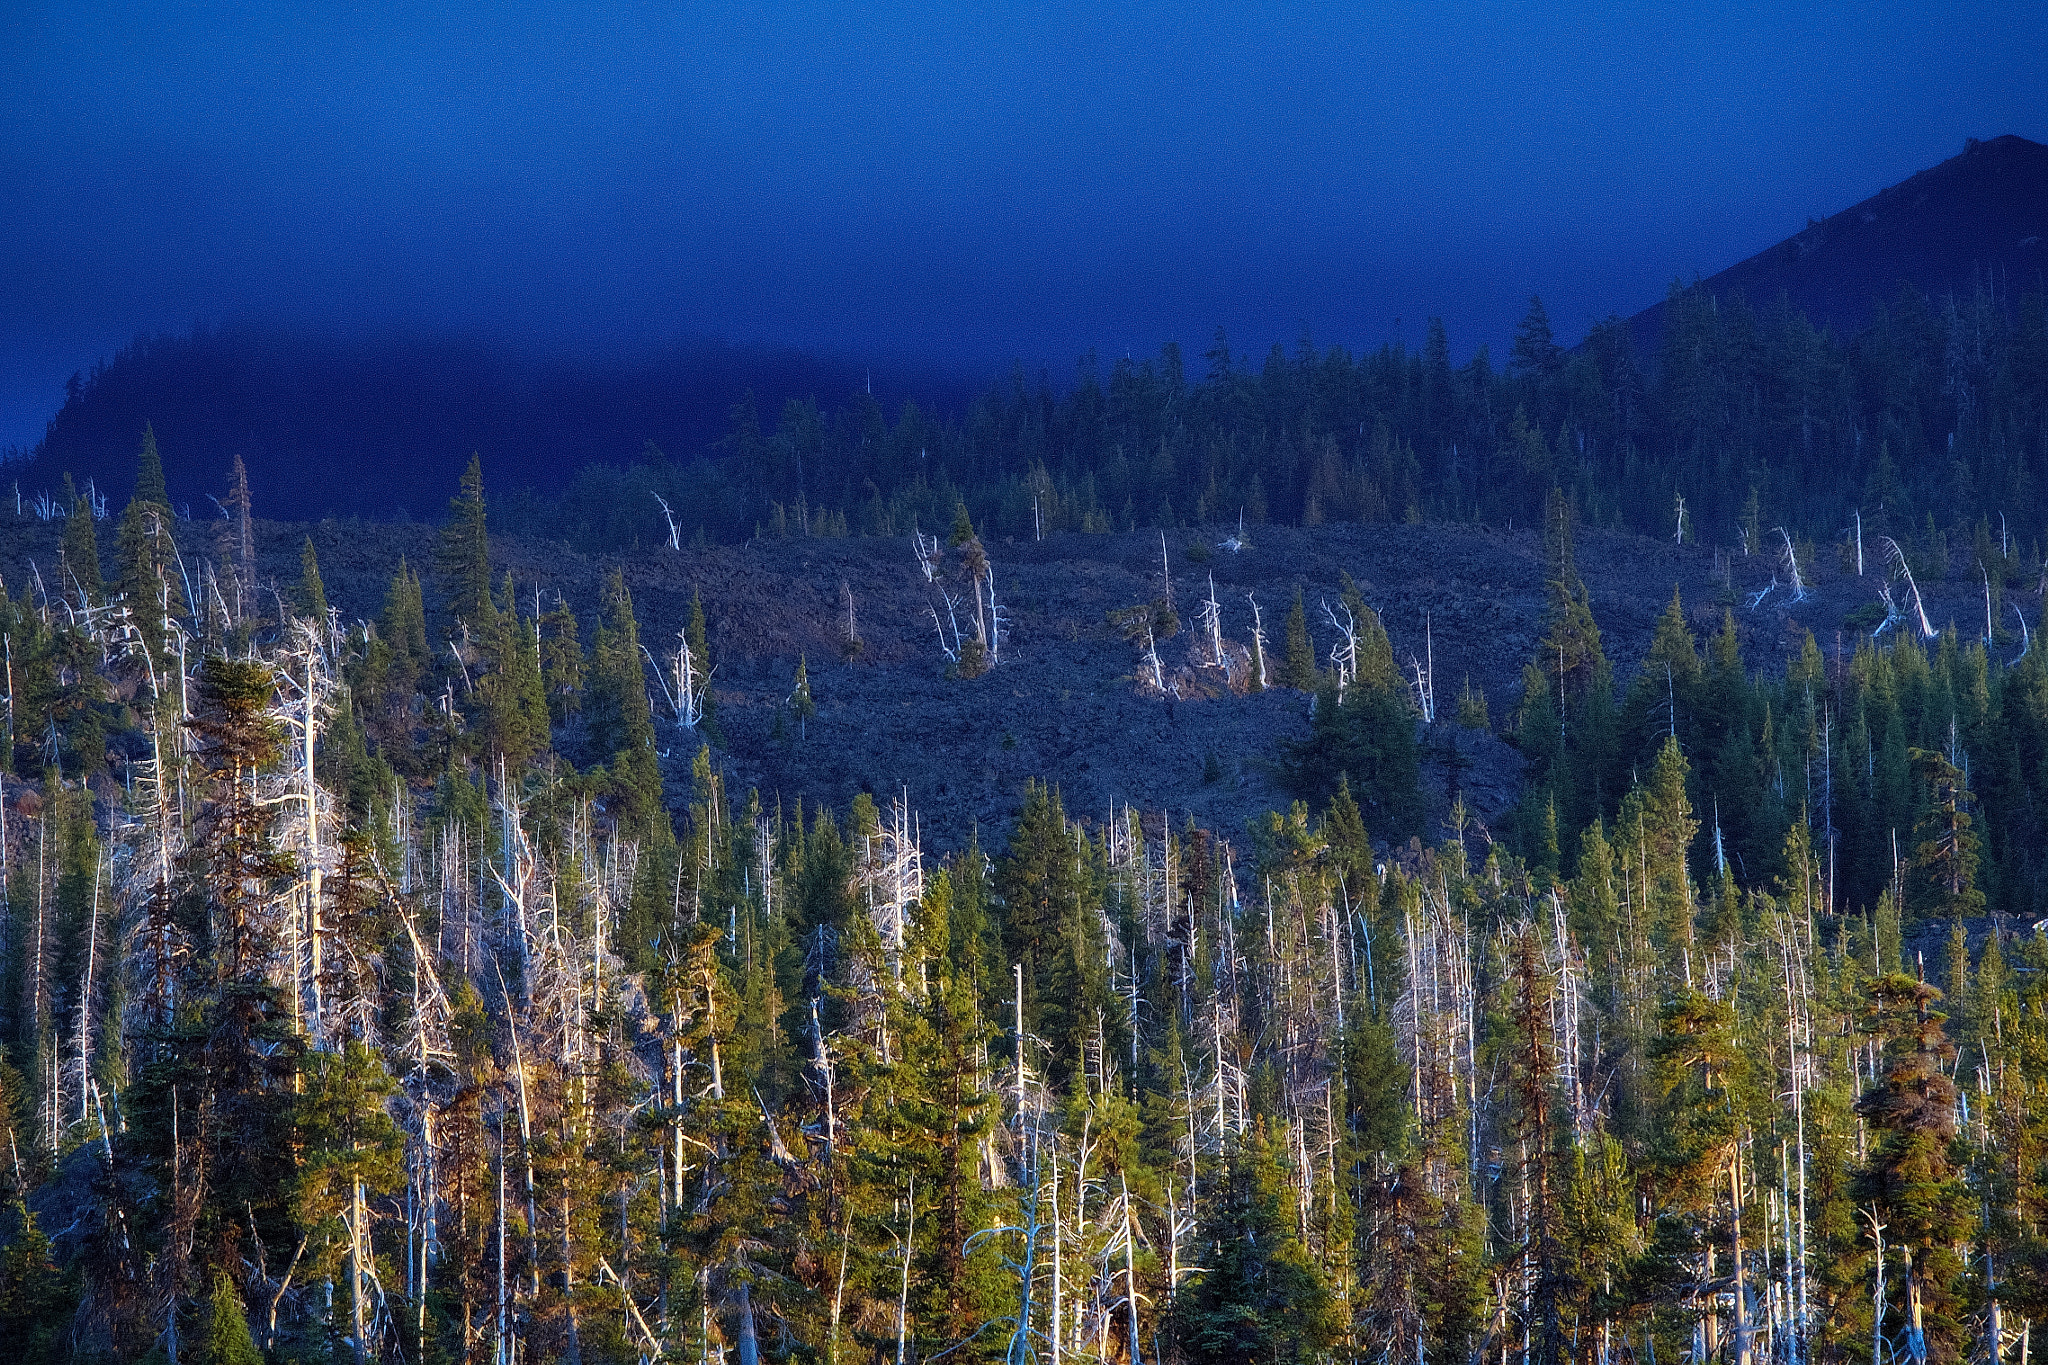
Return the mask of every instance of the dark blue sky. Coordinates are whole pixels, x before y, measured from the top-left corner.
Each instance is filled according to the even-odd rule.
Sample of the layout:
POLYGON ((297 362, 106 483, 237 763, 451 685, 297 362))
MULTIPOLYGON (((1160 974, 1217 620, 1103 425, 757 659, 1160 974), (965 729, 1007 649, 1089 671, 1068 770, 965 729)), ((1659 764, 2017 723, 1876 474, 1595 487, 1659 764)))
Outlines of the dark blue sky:
POLYGON ((13 4, 0 14, 0 446, 36 440, 69 375, 141 332, 244 321, 350 331, 427 328, 600 356, 697 335, 802 346, 872 361, 935 360, 987 371, 1018 357, 1064 376, 1080 351, 1149 353, 1171 338, 1198 354, 1221 323, 1241 351, 1299 337, 1369 346, 1445 317, 1458 355, 1503 343, 1533 291, 1569 340, 1595 318, 1652 303, 1673 277, 1710 273, 1960 150, 1964 139, 2013 133, 2048 142, 2048 5, 1850 5, 1162 4, 573 4, 13 4))

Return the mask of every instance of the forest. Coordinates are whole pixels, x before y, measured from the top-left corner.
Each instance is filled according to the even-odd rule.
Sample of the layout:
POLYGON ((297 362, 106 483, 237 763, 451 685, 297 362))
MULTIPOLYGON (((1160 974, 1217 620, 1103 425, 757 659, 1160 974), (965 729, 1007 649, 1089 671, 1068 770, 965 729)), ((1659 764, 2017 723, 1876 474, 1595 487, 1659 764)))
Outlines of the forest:
POLYGON ((673 460, 651 445, 635 463, 585 465, 563 488, 524 489, 501 501, 503 527, 596 551, 661 543, 668 533, 655 497, 685 509, 681 531, 724 544, 761 535, 902 535, 945 527, 958 501, 992 537, 1225 523, 1419 520, 1537 526, 1549 491, 1563 489, 1586 524, 1727 545, 1781 523, 1797 536, 1836 538, 1859 510, 1866 525, 1898 538, 2005 515, 2013 528, 2048 526, 2048 492, 2036 471, 2048 430, 2048 309, 2040 289, 1930 299, 1906 284, 1849 337, 1816 328, 1782 297, 1766 305, 1673 285, 1654 355, 1639 355, 1631 322, 1610 317, 1570 350, 1557 343, 1541 299, 1532 300, 1501 369, 1483 348, 1459 367, 1440 321, 1417 352, 1393 343, 1359 356, 1303 337, 1291 353, 1276 345, 1263 358, 1234 352, 1221 332, 1196 366, 1171 344, 1150 360, 1084 358, 1064 385, 1018 371, 949 418, 906 401, 892 421, 874 396, 858 393, 836 410, 805 399, 762 414, 748 395, 709 458, 673 460))
MULTIPOLYGON (((1151 809, 1070 817, 1048 772, 1009 825, 945 858, 924 853, 918 813, 882 792, 831 810, 727 787, 701 602, 671 657, 644 648, 625 576, 614 570, 588 625, 562 595, 521 596, 493 562, 492 536, 542 515, 530 498, 489 503, 474 460, 450 504, 432 563, 393 563, 381 614, 352 624, 329 605, 310 538, 295 577, 259 573, 246 472, 211 523, 178 517, 147 435, 125 510, 67 490, 60 561, 0 598, 7 732, 0 746, 0 1099, 6 1118, 0 1336, 24 1365, 50 1361, 886 1361, 1655 1363, 2026 1361, 2048 1287, 2048 661, 2005 631, 1992 595, 2039 592, 2041 553, 1992 518, 2038 527, 2045 342, 2040 305, 1912 310, 1910 298, 1845 349, 1788 319, 1706 304, 1679 309, 1655 384, 1641 385, 1618 330, 1567 356, 1532 308, 1507 375, 1449 370, 1438 335, 1421 357, 1276 357, 1255 375, 1218 346, 1209 380, 1186 386, 1171 354, 1054 401, 1021 388, 941 434, 929 479, 915 413, 868 436, 797 407, 767 436, 743 407, 725 461, 585 477, 563 516, 593 506, 605 478, 720 478, 766 536, 952 529, 948 563, 986 563, 980 537, 1160 520, 1520 517, 1543 528, 1548 608, 1519 699, 1499 721, 1527 763, 1526 798, 1498 831, 1465 814, 1418 835, 1412 750, 1427 725, 1492 725, 1482 707, 1421 708, 1362 598, 1338 640, 1291 621, 1243 683, 1312 694, 1316 724, 1286 760, 1305 800, 1237 830, 1203 829, 1151 809), (1617 677, 1575 560, 1574 527, 1638 523, 1662 535, 1837 542, 1853 516, 1896 609, 1774 672, 1745 666, 1732 613, 1704 640, 1676 598, 1641 665, 1617 677), (1918 614, 1914 573, 1983 579, 1984 636, 1918 614), (1684 456, 1638 460, 1629 432, 1685 432, 1684 456), (970 450, 1043 452, 1020 464, 972 466, 970 450), (1080 429, 1119 438, 1069 468, 1080 429), (1270 396, 1314 417, 1259 427, 1270 396)), ((784 705, 793 730, 813 705, 801 670, 784 705)))

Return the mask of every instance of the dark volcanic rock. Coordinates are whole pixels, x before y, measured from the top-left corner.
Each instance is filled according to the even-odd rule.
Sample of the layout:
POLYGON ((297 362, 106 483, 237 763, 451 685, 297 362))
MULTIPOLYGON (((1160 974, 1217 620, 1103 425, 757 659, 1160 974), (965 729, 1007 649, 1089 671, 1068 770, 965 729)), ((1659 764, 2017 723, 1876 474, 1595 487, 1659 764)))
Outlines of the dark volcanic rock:
MULTIPOLYGON (((1153 531, 988 546, 1010 627, 998 668, 975 680, 948 677, 930 613, 939 600, 917 569, 908 539, 762 540, 735 547, 588 557, 551 545, 499 539, 493 551, 525 602, 563 592, 589 632, 605 572, 624 567, 647 646, 672 651, 694 591, 702 593, 715 657, 721 763, 736 795, 757 787, 767 802, 843 805, 857 793, 906 794, 935 850, 999 842, 1031 779, 1058 784, 1070 814, 1098 821, 1123 804, 1241 835, 1247 820, 1290 801, 1277 776, 1281 745, 1307 734, 1309 697, 1289 690, 1166 701, 1140 692, 1140 652, 1108 626, 1106 612, 1155 599, 1162 590, 1160 533, 1153 531), (806 657, 818 713, 801 734, 782 710, 799 656, 806 657), (845 650, 844 592, 851 592, 861 650, 845 650)), ((1495 731, 1510 727, 1524 666, 1534 658, 1544 605, 1542 546, 1534 532, 1457 525, 1329 525, 1313 528, 1257 527, 1242 554, 1217 548, 1224 531, 1173 530, 1164 540, 1183 629, 1159 648, 1168 670, 1189 661, 1197 607, 1213 580, 1227 637, 1248 642, 1254 595, 1276 660, 1295 586, 1303 588, 1319 655, 1334 638, 1317 609, 1348 573, 1383 619, 1401 665, 1432 654, 1441 719, 1422 736, 1431 807, 1424 835, 1437 836, 1454 787, 1481 823, 1493 823, 1519 794, 1520 755, 1497 735, 1459 729, 1453 718, 1465 679, 1486 694, 1495 731)), ((1877 570, 1861 580, 1833 545, 1804 567, 1811 595, 1795 605, 1781 589, 1751 610, 1746 599, 1782 569, 1774 559, 1582 529, 1576 553, 1618 682, 1625 687, 1675 586, 1703 638, 1732 609, 1749 666, 1776 673, 1812 629, 1832 662, 1856 644, 1841 618, 1876 600, 1877 570)), ((263 572, 288 595, 305 535, 313 536, 329 596, 346 618, 374 619, 401 554, 431 577, 435 532, 427 526, 324 522, 313 525, 260 523, 263 572)), ((57 524, 0 522, 0 571, 17 597, 55 578, 57 524)), ((1924 585, 1933 622, 1979 632, 1982 588, 1959 572, 1924 585)), ((672 799, 681 800, 700 737, 660 723, 672 799)), ((181 523, 179 537, 195 575, 216 546, 209 524, 181 523)), ((2014 590, 2006 599, 2037 613, 2035 595, 2014 590)))

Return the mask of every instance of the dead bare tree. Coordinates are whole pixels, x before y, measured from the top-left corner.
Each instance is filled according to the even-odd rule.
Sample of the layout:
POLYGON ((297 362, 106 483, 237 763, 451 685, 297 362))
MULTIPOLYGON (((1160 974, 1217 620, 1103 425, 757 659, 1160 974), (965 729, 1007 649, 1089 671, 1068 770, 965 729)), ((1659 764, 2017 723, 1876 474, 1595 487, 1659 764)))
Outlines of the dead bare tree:
POLYGON ((680 550, 679 529, 671 508, 659 493, 652 495, 661 508, 668 528, 667 547, 672 550, 680 550))
POLYGON ((1791 581, 1794 602, 1804 602, 1807 598, 1808 594, 1800 572, 1792 539, 1782 526, 1775 528, 1782 541, 1784 562, 1791 581))
MULTIPOLYGON (((1910 596, 1910 605, 1923 638, 1933 639, 1937 634, 1927 617, 1921 595, 1904 552, 1892 538, 1885 536, 1879 540, 1887 561, 1898 575, 1905 580, 1910 596)), ((1881 592, 1881 597, 1891 606, 1889 593, 1881 592)), ((1893 617, 1888 615, 1885 625, 1891 624, 1893 617)), ((1897 614, 1903 618, 1903 610, 1897 614)))
POLYGON ((1337 640, 1332 644, 1329 657, 1336 679, 1338 699, 1341 703, 1345 689, 1356 676, 1358 663, 1357 648, 1357 624, 1349 606, 1341 602, 1334 611, 1325 599, 1321 604, 1321 611, 1325 620, 1337 633, 1337 640))
POLYGON ((678 646, 672 664, 664 664, 643 644, 642 651, 652 666, 665 703, 679 727, 693 731, 702 720, 709 683, 709 673, 693 655, 686 630, 677 633, 678 646))
POLYGON ((1266 662, 1266 638, 1263 632, 1260 610, 1254 596, 1248 592, 1247 599, 1253 612, 1254 622, 1252 630, 1253 650, 1258 687, 1262 690, 1269 686, 1266 662))
POLYGON ((1433 633, 1429 614, 1425 612, 1425 651, 1423 660, 1417 660, 1411 651, 1410 667, 1413 675, 1412 688, 1418 709, 1425 724, 1433 724, 1435 713, 1433 661, 1433 633))

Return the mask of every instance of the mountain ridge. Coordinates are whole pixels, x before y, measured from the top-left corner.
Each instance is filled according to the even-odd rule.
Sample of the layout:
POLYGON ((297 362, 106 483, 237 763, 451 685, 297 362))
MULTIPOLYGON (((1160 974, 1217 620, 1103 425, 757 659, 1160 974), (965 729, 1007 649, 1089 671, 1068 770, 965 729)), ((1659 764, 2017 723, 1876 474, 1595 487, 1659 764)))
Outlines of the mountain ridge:
MULTIPOLYGON (((1754 306, 1769 306, 1782 294, 1817 327, 1848 334, 1870 321, 1873 304, 1895 295, 1903 281, 1929 297, 1969 292, 1982 283, 1996 295, 2041 289, 2048 276, 2048 147, 2009 133, 1989 140, 1968 139, 1962 152, 1827 217, 1691 286, 1719 299, 1741 294, 1754 306)), ((1638 354, 1653 358, 1659 351, 1668 299, 1643 308, 1628 319, 1638 354)))

